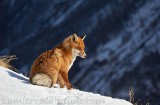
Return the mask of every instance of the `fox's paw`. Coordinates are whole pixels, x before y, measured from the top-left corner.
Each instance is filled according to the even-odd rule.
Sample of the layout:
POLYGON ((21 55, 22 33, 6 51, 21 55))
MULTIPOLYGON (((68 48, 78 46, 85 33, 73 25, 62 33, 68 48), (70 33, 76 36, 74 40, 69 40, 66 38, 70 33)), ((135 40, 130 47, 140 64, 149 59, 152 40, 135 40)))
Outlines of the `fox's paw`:
POLYGON ((64 88, 65 85, 61 83, 59 83, 60 87, 60 88, 64 88))
POLYGON ((72 85, 68 83, 69 84, 66 84, 67 89, 70 90, 72 87, 72 85))

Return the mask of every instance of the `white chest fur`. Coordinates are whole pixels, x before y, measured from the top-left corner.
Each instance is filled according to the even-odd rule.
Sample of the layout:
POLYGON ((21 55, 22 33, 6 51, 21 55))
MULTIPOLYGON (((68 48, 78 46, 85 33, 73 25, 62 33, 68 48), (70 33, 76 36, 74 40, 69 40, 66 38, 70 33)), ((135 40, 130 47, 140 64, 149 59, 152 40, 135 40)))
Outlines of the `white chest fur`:
POLYGON ((71 68, 73 64, 76 59, 76 57, 73 57, 73 58, 69 66, 69 70, 71 68))
POLYGON ((78 55, 79 51, 75 49, 72 49, 72 59, 70 65, 69 64, 69 68, 68 71, 72 66, 73 64, 76 59, 76 58, 78 55))
POLYGON ((72 57, 71 62, 69 66, 69 67, 68 71, 72 66, 73 64, 76 59, 78 51, 76 49, 72 49, 72 57))

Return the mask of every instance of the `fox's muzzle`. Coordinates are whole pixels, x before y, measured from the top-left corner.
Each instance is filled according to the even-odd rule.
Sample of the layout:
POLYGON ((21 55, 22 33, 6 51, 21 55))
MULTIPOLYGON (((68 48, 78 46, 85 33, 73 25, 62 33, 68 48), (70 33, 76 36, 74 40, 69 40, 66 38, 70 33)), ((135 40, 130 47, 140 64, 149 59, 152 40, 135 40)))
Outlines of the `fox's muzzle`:
POLYGON ((87 56, 85 52, 82 53, 81 52, 79 56, 82 58, 86 58, 87 56))

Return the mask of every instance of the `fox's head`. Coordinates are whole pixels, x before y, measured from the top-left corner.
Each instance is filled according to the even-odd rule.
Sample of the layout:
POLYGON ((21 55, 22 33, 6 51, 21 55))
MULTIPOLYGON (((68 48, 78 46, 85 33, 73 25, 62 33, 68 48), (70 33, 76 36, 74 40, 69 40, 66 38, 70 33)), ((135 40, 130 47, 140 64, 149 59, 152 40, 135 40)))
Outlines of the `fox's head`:
POLYGON ((63 45, 65 42, 66 47, 69 47, 71 49, 74 56, 80 56, 82 58, 86 58, 87 56, 84 50, 85 48, 84 40, 86 36, 87 35, 85 35, 81 37, 80 37, 75 34, 72 35, 68 37, 68 38, 64 40, 63 45))

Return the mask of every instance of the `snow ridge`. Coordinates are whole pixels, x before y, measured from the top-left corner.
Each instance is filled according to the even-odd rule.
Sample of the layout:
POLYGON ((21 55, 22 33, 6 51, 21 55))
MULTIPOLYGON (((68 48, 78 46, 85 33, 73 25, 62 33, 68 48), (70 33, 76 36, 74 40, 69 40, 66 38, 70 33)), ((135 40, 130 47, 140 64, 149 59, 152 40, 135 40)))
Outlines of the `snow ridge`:
POLYGON ((57 87, 58 88, 51 88, 36 86, 29 83, 28 78, 20 74, 18 74, 12 71, 2 67, 0 67, 0 81, 1 79, 0 86, 0 104, 3 105, 38 105, 63 105, 132 105, 131 103, 124 100, 118 99, 114 99, 110 97, 100 96, 102 95, 90 93, 81 91, 76 89, 68 90, 65 88, 62 89, 57 87))

